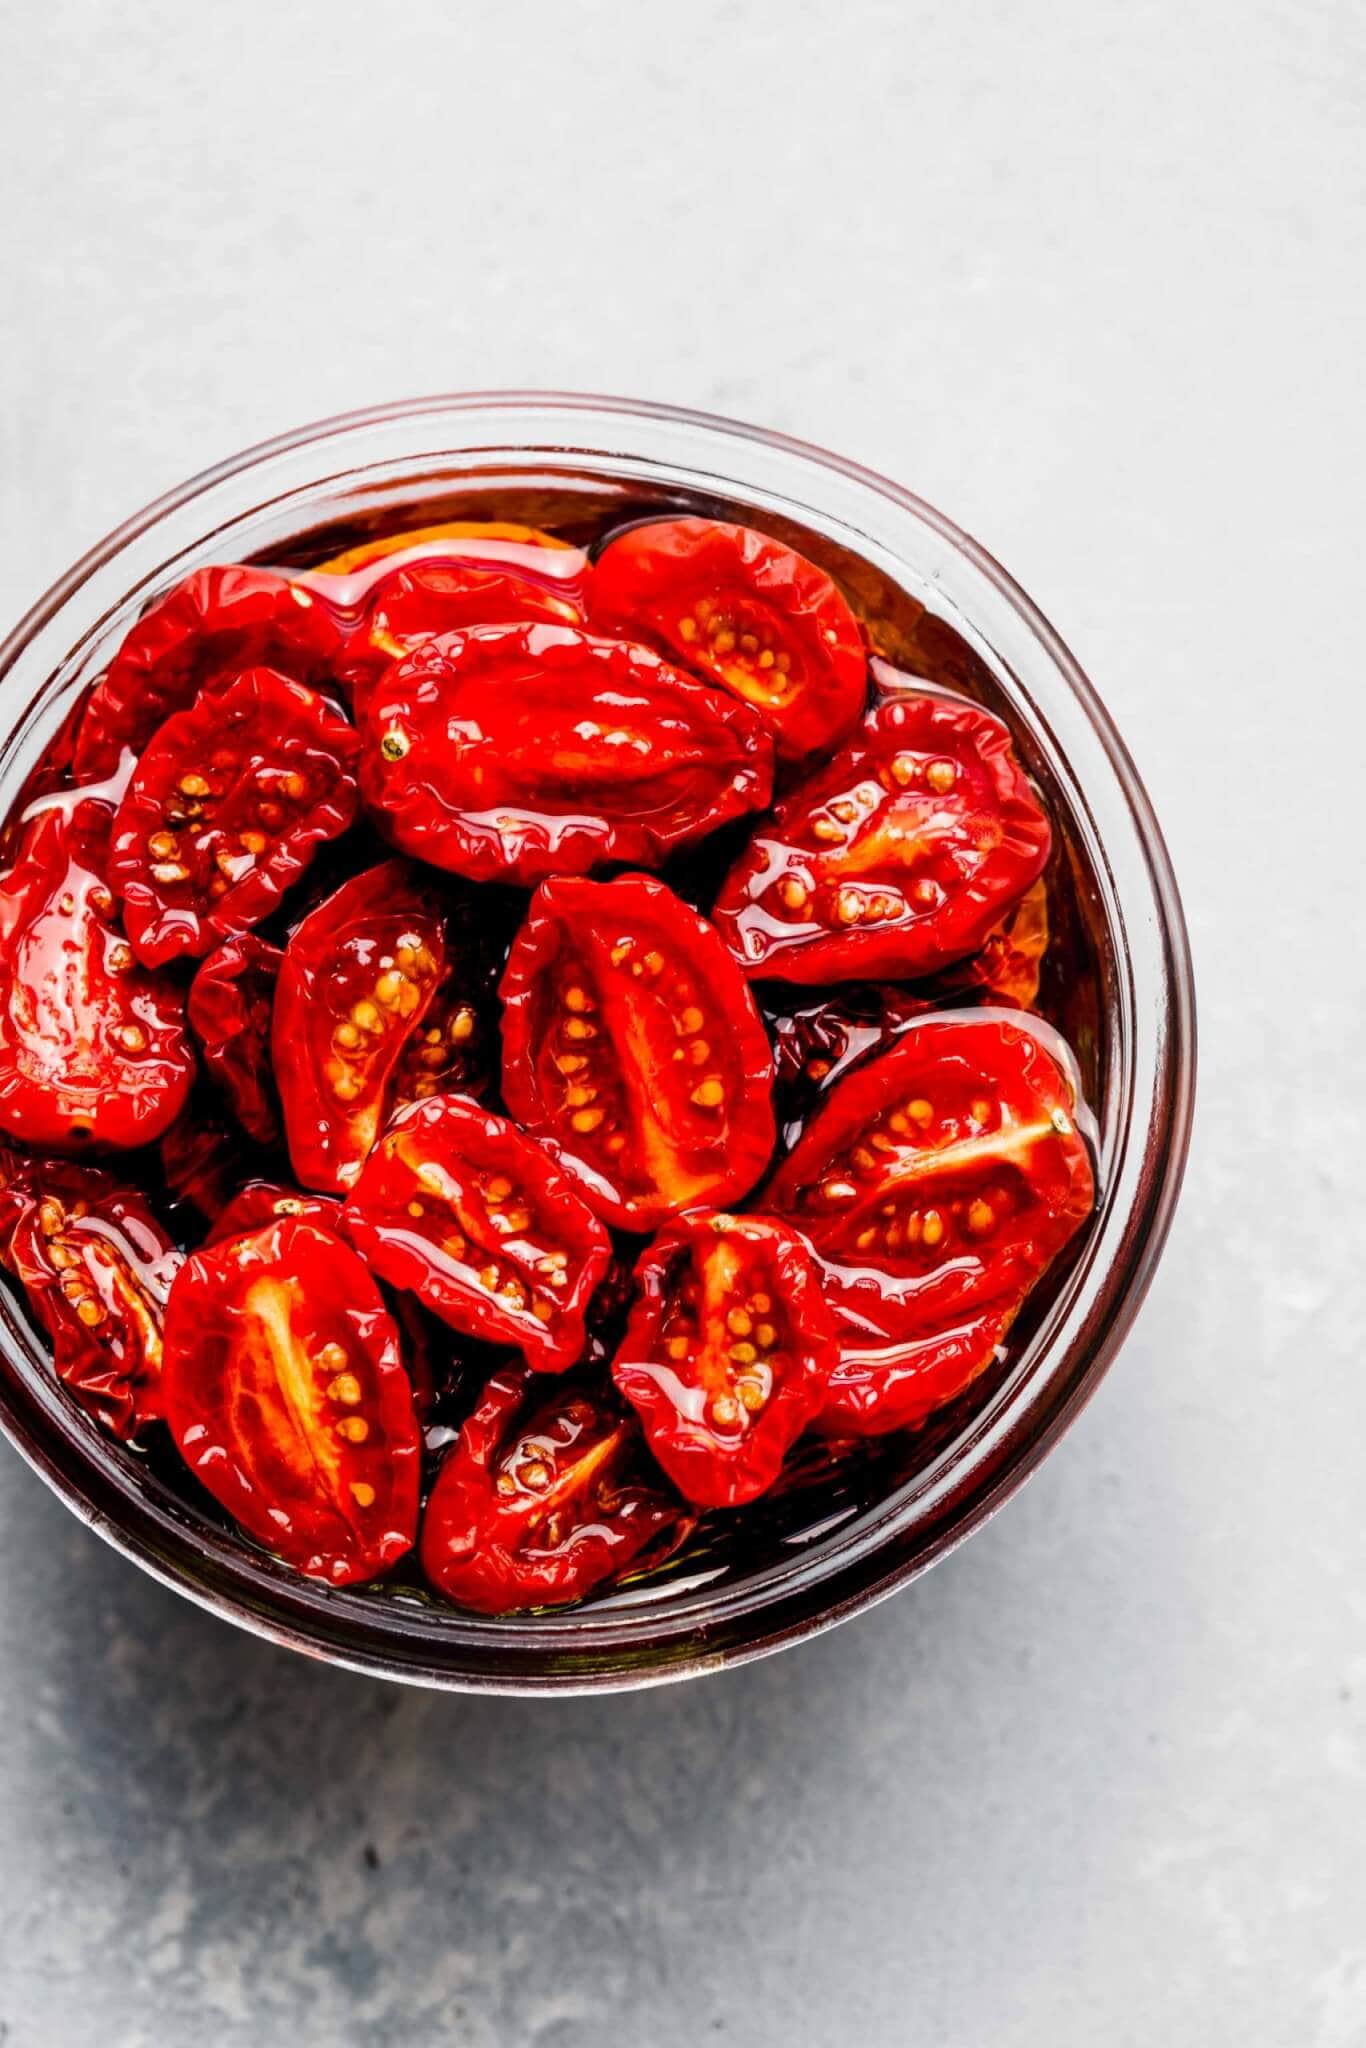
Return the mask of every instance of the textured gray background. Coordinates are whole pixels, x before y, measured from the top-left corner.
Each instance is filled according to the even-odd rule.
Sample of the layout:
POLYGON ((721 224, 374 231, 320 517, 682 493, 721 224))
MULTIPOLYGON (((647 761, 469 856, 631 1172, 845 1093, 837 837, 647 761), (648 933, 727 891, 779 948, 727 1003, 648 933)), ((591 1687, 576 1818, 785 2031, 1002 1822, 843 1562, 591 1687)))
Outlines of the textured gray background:
POLYGON ((708 1683, 603 1703, 473 1703, 403 1694, 268 1650, 177 1602, 84 1533, 10 1453, 0 1456, 0 2032, 7 2048, 451 2043, 1031 2048, 1343 2048, 1366 2041, 1366 1548, 1363 1538, 1362 713, 1364 30, 1356 5, 1054 0, 1052 5, 640 4, 326 6, 10 3, 0 14, 0 605, 8 618, 127 510, 240 444, 343 406, 427 390, 522 383, 630 391, 733 411, 829 444, 908 481, 986 541, 1058 622, 1116 711, 1165 822, 1190 913, 1202 999, 1204 1082, 1187 1195, 1161 1275, 1121 1362, 1067 1443, 996 1523, 913 1591, 811 1647, 708 1683))

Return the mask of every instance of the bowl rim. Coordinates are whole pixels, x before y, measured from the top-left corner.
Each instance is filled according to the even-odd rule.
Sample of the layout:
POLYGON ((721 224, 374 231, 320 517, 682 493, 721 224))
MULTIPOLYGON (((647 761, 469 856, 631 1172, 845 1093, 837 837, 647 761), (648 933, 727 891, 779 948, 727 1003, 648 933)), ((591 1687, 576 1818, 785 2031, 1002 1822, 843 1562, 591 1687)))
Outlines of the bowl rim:
MULTIPOLYGON (((1095 1392, 1140 1307, 1163 1249, 1180 1191, 1193 1119, 1196 1043, 1193 969, 1180 896, 1162 833, 1131 756, 1092 684, 1051 623, 991 553, 925 500, 872 469, 798 438, 707 412, 645 400, 580 393, 509 390, 424 396, 332 415, 254 444, 179 483, 118 524, 55 581, 0 643, 0 682, 93 576, 136 540, 218 487, 297 451, 341 443, 368 430, 444 418, 498 422, 529 415, 559 423, 634 422, 792 458, 803 469, 845 480, 914 519, 991 588, 1032 638, 1099 742, 1134 830, 1151 898, 1155 947, 1147 964, 1158 1013, 1132 1018, 1155 1033, 1153 1097, 1130 1206, 1086 1317, 1057 1362, 1049 1319, 1031 1346, 1030 1400, 1013 1413, 1003 1404, 995 1434, 914 1545, 895 1550, 894 1516, 884 1501, 850 1557, 812 1575, 810 1555, 739 1584, 753 1590, 722 1615, 681 1620, 663 1644, 640 1645, 664 1609, 617 1605, 490 1623, 413 1603, 369 1600, 365 1618, 335 1618, 347 1598, 225 1544, 218 1558, 190 1517, 154 1512, 117 1473, 126 1456, 66 1407, 49 1372, 34 1377, 31 1337, 6 1300, 0 1307, 0 1429, 75 1514, 151 1575, 210 1610, 266 1638, 357 1671, 444 1689, 539 1694, 628 1689, 667 1682, 766 1655, 848 1619, 907 1584, 983 1525, 1027 1479, 1095 1392), (472 1663, 431 1656, 432 1619, 444 1645, 468 1639, 472 1663), (782 1583, 771 1595, 755 1596, 776 1571, 782 1583)), ((511 442, 506 453, 596 455, 581 445, 511 442)), ((629 449, 601 459, 601 476, 622 475, 629 449)), ((1132 977, 1131 948, 1116 965, 1132 977)))

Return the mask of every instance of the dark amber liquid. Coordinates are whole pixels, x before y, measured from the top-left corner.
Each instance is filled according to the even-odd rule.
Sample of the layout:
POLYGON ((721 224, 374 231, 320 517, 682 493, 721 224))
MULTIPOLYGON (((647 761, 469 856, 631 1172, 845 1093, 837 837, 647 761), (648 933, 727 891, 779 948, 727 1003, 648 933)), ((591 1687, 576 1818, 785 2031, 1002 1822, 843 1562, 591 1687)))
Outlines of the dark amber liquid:
MULTIPOLYGON (((1099 921, 1086 869, 1059 793, 1012 719, 991 667, 952 626, 870 564, 800 525, 755 514, 743 504, 590 480, 567 473, 526 482, 502 477, 395 509, 334 520, 257 559, 287 572, 310 568, 369 540, 453 520, 494 520, 538 528, 595 553, 613 533, 636 520, 683 512, 756 524, 822 565, 836 578, 865 625, 872 647, 900 676, 970 696, 1008 719, 1026 767, 1039 785, 1055 831, 1047 877, 1049 935, 1035 1008, 1074 1048, 1087 1100, 1098 1104, 1103 1090, 1099 921)), ((662 1596, 681 1579, 717 1581, 791 1559, 802 1544, 848 1521, 926 1468, 980 1408, 1034 1329, 1075 1249, 1034 1293, 1011 1331, 1011 1353, 921 1429, 856 1447, 807 1437, 794 1449, 778 1488, 746 1509, 706 1516, 682 1550, 651 1575, 662 1596)), ((462 1338, 420 1312, 440 1390, 427 1429, 430 1477, 500 1353, 462 1338)), ((194 1101, 204 1117, 201 1149, 222 1174, 227 1194, 253 1176, 294 1182, 288 1159, 261 1153, 217 1111, 212 1092, 203 1084, 194 1101)), ((161 1154, 155 1149, 100 1162, 143 1189, 182 1246, 193 1247, 209 1227, 204 1217, 168 1183, 161 1154)), ((744 819, 663 868, 663 877, 704 911, 752 826, 744 819)), ((644 1240, 619 1237, 620 1270, 600 1298, 588 1371, 603 1376, 624 1317, 629 1267, 644 1240)), ((143 1454, 158 1480, 220 1527, 239 1531, 191 1477, 168 1442, 152 1440, 143 1454)), ((479 905, 495 957, 507 950, 530 893, 499 888, 480 891, 479 905)), ((771 1027, 822 995, 768 983, 755 991, 771 1027)), ((811 1086, 781 1088, 777 1118, 789 1141, 814 1102, 811 1086)), ((366 1592, 372 1598, 428 1598, 412 1558, 389 1581, 366 1592)), ((338 860, 337 881, 367 859, 354 834, 317 864, 323 874, 338 860)), ((496 1049, 496 1004, 486 1021, 496 1049)))

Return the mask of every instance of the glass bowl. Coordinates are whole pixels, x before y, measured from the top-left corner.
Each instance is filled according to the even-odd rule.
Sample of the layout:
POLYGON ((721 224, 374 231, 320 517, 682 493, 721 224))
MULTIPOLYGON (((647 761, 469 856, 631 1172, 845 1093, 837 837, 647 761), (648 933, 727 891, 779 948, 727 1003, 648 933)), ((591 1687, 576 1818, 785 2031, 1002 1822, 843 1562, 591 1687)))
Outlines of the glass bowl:
POLYGON ((619 507, 624 516, 663 504, 752 518, 837 569, 890 617, 943 619, 961 636, 974 684, 1005 710, 1026 763, 1049 797, 1089 937, 1088 1014, 1074 1025, 1098 1120, 1099 1210, 1059 1282, 1048 1290, 1003 1369, 938 1427, 907 1443, 901 1466, 870 1493, 837 1495, 778 1526, 745 1569, 698 1560, 579 1609, 487 1620, 401 1593, 331 1588, 296 1577, 170 1489, 150 1464, 107 1440, 59 1392, 37 1331, 7 1292, 0 1296, 0 1427, 74 1512, 155 1577, 230 1620, 304 1652, 395 1679, 467 1690, 582 1691, 652 1684, 761 1655, 835 1624, 910 1581, 995 1512, 1075 1417, 1117 1350, 1154 1272, 1180 1187, 1192 1112, 1195 1042, 1191 969, 1179 898, 1157 823, 1123 744, 1077 662, 1025 595, 982 549, 921 499, 857 465, 785 437, 703 414, 607 398, 514 393, 442 398, 354 413, 263 444, 199 476, 134 517, 89 553, 26 616, 0 650, 0 815, 9 808, 41 748, 149 598, 206 560, 316 561, 381 526, 491 513, 566 529, 619 507))

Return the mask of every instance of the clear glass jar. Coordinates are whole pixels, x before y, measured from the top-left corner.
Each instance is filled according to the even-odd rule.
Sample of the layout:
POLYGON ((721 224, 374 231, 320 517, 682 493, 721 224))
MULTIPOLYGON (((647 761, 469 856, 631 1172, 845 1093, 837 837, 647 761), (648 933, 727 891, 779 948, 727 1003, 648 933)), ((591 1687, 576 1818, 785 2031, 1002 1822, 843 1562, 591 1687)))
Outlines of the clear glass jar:
POLYGON ((837 567, 855 566, 949 622, 975 653, 1065 836, 1094 961, 1093 1044, 1083 1048, 1099 1123, 1100 1206, 1076 1256, 998 1377, 951 1433, 927 1436, 899 1484, 784 1532, 748 1569, 698 1569, 643 1582, 583 1608, 528 1618, 482 1619, 404 1593, 330 1588, 302 1579, 200 1513, 137 1458, 104 1437, 59 1393, 38 1334, 9 1294, 0 1295, 0 1427, 75 1512, 153 1575, 227 1618, 308 1653, 396 1679, 467 1690, 578 1691, 651 1684, 766 1653, 843 1619, 906 1583, 982 1523, 1019 1486, 1093 1391, 1135 1315, 1159 1256, 1181 1183, 1193 1105, 1195 1034, 1191 966, 1179 899, 1160 831, 1125 747, 1076 661, 1025 595, 986 553, 933 508, 876 474, 799 442, 718 418, 635 402, 547 394, 495 394, 439 399, 349 415, 270 442, 204 473, 130 520, 72 568, 0 647, 0 816, 69 707, 150 597, 204 561, 316 559, 402 512, 404 526, 451 516, 537 517, 661 503, 752 518, 837 567))

